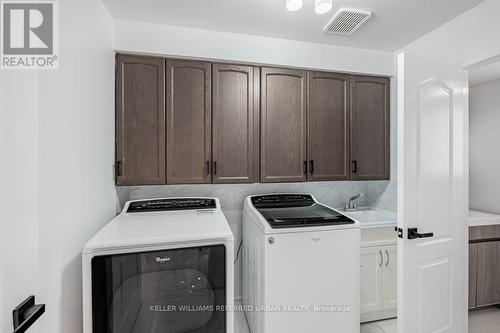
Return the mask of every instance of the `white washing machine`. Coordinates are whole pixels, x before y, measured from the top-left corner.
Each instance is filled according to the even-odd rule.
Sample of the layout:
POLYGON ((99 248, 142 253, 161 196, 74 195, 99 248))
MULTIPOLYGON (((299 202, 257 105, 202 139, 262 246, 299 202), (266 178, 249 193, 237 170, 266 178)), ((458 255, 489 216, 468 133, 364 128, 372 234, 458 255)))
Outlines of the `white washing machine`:
POLYGON ((83 333, 177 333, 186 332, 201 333, 233 333, 234 322, 232 309, 234 284, 233 279, 233 234, 221 210, 218 198, 162 198, 127 202, 122 212, 95 235, 85 246, 82 253, 83 277, 83 333))
POLYGON ((360 333, 360 232, 359 223, 331 208, 317 202, 310 194, 273 194, 247 197, 244 204, 243 229, 243 299, 248 322, 252 333, 275 333, 279 332, 294 333, 312 332, 317 333, 360 333))

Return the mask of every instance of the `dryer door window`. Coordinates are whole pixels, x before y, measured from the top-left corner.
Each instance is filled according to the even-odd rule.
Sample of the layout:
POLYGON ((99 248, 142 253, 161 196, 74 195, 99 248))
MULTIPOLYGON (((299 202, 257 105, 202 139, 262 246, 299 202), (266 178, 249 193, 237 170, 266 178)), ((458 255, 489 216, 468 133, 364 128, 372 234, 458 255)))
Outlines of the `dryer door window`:
POLYGON ((226 332, 225 306, 226 302, 226 288, 225 245, 211 246, 114 255, 93 257, 92 262, 92 299, 93 333, 158 333, 205 332, 222 333, 226 332))

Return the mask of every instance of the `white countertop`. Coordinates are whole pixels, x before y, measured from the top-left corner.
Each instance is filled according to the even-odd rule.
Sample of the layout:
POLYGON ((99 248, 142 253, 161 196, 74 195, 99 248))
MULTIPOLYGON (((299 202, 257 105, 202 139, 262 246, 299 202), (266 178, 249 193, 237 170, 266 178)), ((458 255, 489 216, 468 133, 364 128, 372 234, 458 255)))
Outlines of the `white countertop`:
POLYGON ((500 215, 474 210, 469 210, 469 216, 468 223, 469 221, 469 226, 478 226, 491 225, 500 224, 500 215))
POLYGON ((362 208, 357 211, 341 211, 341 213, 351 218, 360 222, 361 228, 369 228, 388 227, 392 227, 397 226, 397 213, 392 211, 387 210, 378 208, 372 208, 368 209, 362 208))
MULTIPOLYGON (((347 212, 342 210, 339 210, 345 215, 360 222, 361 228, 367 228, 386 227, 397 226, 397 213, 395 212, 378 208, 362 208, 358 211, 347 212)), ((470 209, 468 221, 469 226, 500 225, 500 215, 470 209)))

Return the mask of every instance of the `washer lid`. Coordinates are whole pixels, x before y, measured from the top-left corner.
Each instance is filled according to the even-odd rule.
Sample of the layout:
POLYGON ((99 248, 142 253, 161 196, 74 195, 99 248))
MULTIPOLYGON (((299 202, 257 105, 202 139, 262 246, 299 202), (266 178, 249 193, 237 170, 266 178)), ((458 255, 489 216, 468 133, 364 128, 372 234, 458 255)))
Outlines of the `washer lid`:
POLYGON ((127 202, 122 212, 98 232, 84 247, 83 253, 87 253, 112 249, 137 248, 153 246, 184 243, 188 246, 195 243, 218 241, 222 242, 233 241, 233 234, 216 198, 164 198, 147 200, 155 205, 162 205, 164 201, 171 203, 173 199, 190 205, 197 200, 202 200, 210 206, 215 202, 215 208, 194 209, 188 206, 183 209, 164 210, 154 209, 149 204, 148 209, 141 211, 134 209, 128 212, 129 208, 145 200, 127 202))
POLYGON ((355 221, 337 211, 320 204, 316 203, 310 195, 294 194, 284 194, 273 195, 269 195, 255 196, 251 198, 252 203, 257 210, 266 220, 272 228, 290 228, 335 225, 355 224, 355 221))

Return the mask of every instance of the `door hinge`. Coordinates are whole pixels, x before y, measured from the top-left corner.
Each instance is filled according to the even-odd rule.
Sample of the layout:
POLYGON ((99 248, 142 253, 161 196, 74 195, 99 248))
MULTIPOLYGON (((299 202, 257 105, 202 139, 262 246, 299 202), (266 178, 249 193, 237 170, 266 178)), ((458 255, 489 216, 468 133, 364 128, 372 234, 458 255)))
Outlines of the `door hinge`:
POLYGON ((403 238, 403 229, 401 228, 395 227, 395 231, 397 232, 397 236, 400 238, 403 238))

